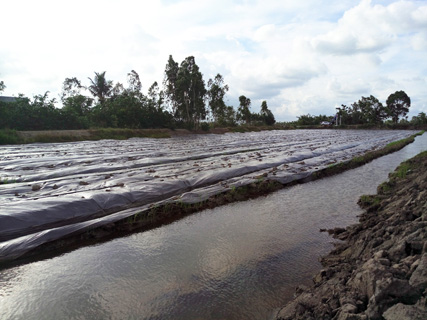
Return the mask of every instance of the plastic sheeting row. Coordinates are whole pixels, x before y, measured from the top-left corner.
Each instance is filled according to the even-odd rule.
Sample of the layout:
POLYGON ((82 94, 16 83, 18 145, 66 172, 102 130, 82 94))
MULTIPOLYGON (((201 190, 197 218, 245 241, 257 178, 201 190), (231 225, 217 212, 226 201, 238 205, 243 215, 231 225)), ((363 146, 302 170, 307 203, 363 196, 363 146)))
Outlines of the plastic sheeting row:
POLYGON ((0 261, 14 259, 43 244, 76 234, 129 217, 153 204, 166 201, 199 202, 234 187, 251 183, 261 175, 285 184, 308 176, 314 172, 332 164, 349 160, 354 157, 414 134, 410 131, 367 131, 300 130, 296 131, 272 131, 256 133, 192 136, 158 140, 152 139, 131 139, 124 141, 105 140, 96 142, 86 142, 55 144, 37 144, 17 146, 4 146, 0 148, 0 171, 3 181, 10 182, 0 184, 0 261))

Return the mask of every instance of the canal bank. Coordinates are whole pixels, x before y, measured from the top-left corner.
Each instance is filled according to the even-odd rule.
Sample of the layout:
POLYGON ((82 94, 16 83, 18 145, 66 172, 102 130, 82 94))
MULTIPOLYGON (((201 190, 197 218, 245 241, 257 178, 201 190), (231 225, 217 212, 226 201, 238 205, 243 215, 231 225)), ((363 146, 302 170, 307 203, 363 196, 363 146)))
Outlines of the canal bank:
POLYGON ((360 206, 365 209, 358 224, 347 227, 328 230, 335 238, 344 242, 337 243, 335 249, 321 259, 323 269, 313 277, 314 284, 310 287, 302 286, 296 288, 296 298, 285 306, 278 314, 277 319, 284 320, 297 319, 359 319, 414 320, 427 318, 426 298, 427 276, 427 150, 404 162, 390 175, 389 180, 378 186, 376 195, 362 196, 359 201, 360 206))

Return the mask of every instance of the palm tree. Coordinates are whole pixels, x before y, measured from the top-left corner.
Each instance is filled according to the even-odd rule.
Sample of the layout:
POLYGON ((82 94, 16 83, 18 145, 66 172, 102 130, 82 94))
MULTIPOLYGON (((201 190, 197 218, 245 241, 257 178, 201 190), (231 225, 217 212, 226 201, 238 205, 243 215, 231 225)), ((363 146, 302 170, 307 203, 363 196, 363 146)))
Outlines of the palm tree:
POLYGON ((91 82, 92 83, 88 88, 88 89, 91 93, 93 96, 98 98, 100 103, 102 104, 105 100, 105 98, 109 96, 113 88, 113 82, 111 81, 107 81, 105 77, 105 71, 101 73, 99 73, 95 72, 95 76, 93 79, 89 78, 88 78, 91 82))

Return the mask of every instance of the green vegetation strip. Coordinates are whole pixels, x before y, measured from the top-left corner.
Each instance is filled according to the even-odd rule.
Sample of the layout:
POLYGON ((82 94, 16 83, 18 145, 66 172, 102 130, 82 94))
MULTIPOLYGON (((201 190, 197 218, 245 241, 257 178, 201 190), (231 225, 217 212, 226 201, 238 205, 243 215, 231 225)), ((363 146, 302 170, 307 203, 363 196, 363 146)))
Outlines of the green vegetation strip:
MULTIPOLYGON (((105 139, 124 140, 135 137, 150 138, 169 138, 174 134, 174 130, 168 129, 142 129, 98 128, 100 129, 70 130, 58 130, 34 132, 29 133, 25 131, 21 131, 6 129, 0 129, 0 145, 17 144, 42 143, 49 143, 72 142, 91 140, 93 141, 105 139)), ((256 132, 272 130, 285 130, 294 128, 279 125, 275 126, 253 126, 243 125, 234 127, 220 128, 214 128, 204 131, 188 131, 188 133, 214 133, 237 132, 243 133, 248 132, 256 132)))
POLYGON ((393 194, 396 187, 405 180, 410 173, 416 170, 420 163, 425 163, 427 156, 427 151, 424 151, 412 158, 401 163, 395 170, 389 174, 389 179, 381 184, 377 188, 377 194, 373 195, 362 195, 359 200, 358 203, 361 207, 367 210, 367 212, 372 212, 378 210, 381 206, 383 200, 388 198, 393 194))
POLYGON ((17 133, 17 131, 13 130, 6 129, 2 129, 1 131, 0 129, 0 145, 14 144, 18 144, 22 143, 20 138, 17 133))
POLYGON ((399 165, 394 172, 390 173, 389 180, 379 185, 377 189, 377 194, 380 196, 390 195, 393 189, 397 184, 401 180, 405 179, 408 174, 414 170, 414 166, 419 162, 418 160, 423 158, 427 158, 427 151, 424 151, 415 157, 404 162, 399 165))
POLYGON ((89 130, 91 140, 110 139, 125 140, 134 137, 157 138, 170 138, 169 130, 155 129, 110 129, 93 129, 89 130))
POLYGON ((42 131, 39 133, 34 133, 30 135, 26 135, 25 132, 21 132, 14 130, 5 129, 0 131, 0 145, 15 144, 42 143, 48 143, 67 142, 91 140, 111 139, 120 140, 128 139, 134 137, 157 138, 167 138, 171 137, 170 130, 166 129, 123 129, 104 128, 100 129, 78 130, 74 132, 68 131, 60 132, 62 131, 42 131))
POLYGON ((375 151, 369 152, 362 156, 356 157, 346 162, 338 163, 316 172, 312 175, 311 179, 313 180, 337 174, 345 171, 351 169, 361 166, 373 160, 388 154, 392 153, 401 149, 410 143, 414 141, 416 136, 422 135, 425 131, 421 131, 405 139, 400 140, 390 143, 383 148, 375 151))

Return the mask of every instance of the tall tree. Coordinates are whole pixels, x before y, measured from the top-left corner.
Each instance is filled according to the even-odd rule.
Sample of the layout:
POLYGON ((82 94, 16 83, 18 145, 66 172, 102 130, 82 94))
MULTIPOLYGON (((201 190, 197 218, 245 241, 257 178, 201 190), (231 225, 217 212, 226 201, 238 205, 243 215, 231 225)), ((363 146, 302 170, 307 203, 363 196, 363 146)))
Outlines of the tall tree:
POLYGON ((412 123, 417 125, 426 124, 427 124, 427 116, 425 112, 420 112, 417 116, 413 116, 411 122, 412 123))
POLYGON ((224 84, 224 78, 218 73, 213 80, 209 79, 208 83, 208 87, 207 96, 209 106, 213 117, 216 122, 222 125, 224 123, 226 115, 226 110, 227 108, 224 101, 224 97, 226 93, 229 89, 228 85, 224 84))
POLYGON ((112 88, 109 95, 112 96, 116 96, 114 97, 121 95, 125 90, 124 85, 119 82, 117 82, 112 88))
POLYGON ((92 105, 93 101, 93 99, 80 94, 76 94, 78 95, 68 97, 63 100, 63 106, 62 111, 66 111, 70 113, 74 113, 78 115, 79 116, 84 116, 88 114, 92 105))
MULTIPOLYGON (((0 129, 8 127, 10 127, 10 123, 14 122, 12 120, 11 114, 12 116, 12 111, 7 104, 1 101, 0 102, 0 129)), ((4 92, 5 87, 6 87, 3 81, 0 81, 0 94, 3 90, 4 92)))
POLYGON ((408 95, 403 91, 396 91, 395 93, 391 94, 388 98, 386 102, 388 110, 393 122, 397 123, 400 116, 404 117, 409 112, 409 108, 411 104, 411 101, 408 95))
POLYGON ((177 83, 179 67, 178 63, 174 61, 172 55, 170 55, 167 64, 165 68, 165 77, 163 82, 165 89, 165 95, 172 108, 172 112, 175 117, 178 107, 179 102, 177 88, 177 83))
POLYGON ((246 124, 249 124, 251 120, 251 115, 250 108, 251 100, 243 95, 239 97, 239 100, 240 104, 238 108, 238 116, 239 120, 241 120, 245 121, 246 124))
POLYGON ((99 73, 95 72, 95 75, 93 79, 89 78, 88 79, 90 80, 91 84, 88 88, 88 89, 94 97, 97 97, 99 102, 102 104, 106 101, 105 100, 110 94, 113 88, 113 82, 111 81, 107 81, 105 77, 105 71, 101 73, 99 73))
POLYGON ((261 107, 261 109, 260 114, 263 120, 266 125, 272 125, 276 122, 273 113, 269 109, 266 101, 263 101, 261 107))
POLYGON ((299 119, 295 122, 299 125, 318 125, 323 121, 330 121, 330 117, 327 117, 329 116, 319 114, 318 116, 311 115, 309 114, 305 114, 307 115, 303 115, 296 117, 299 119))
POLYGON ((370 97, 363 97, 357 102, 352 105, 354 112, 360 112, 360 119, 362 123, 381 124, 388 116, 387 110, 377 98, 371 95, 370 97))
POLYGON ((164 105, 165 97, 164 92, 160 90, 157 82, 154 82, 148 90, 148 97, 147 102, 151 125, 154 127, 162 127, 166 126, 173 127, 172 120, 171 116, 169 112, 164 110, 164 105))
POLYGON ((63 128, 72 129, 77 129, 88 128, 90 125, 88 116, 93 102, 93 99, 86 96, 81 93, 82 89, 86 89, 76 77, 71 78, 66 78, 63 83, 61 96, 61 100, 63 104, 63 107, 60 111, 61 115, 67 120, 62 123, 63 128))
POLYGON ((128 78, 129 90, 133 91, 134 92, 141 92, 142 88, 142 86, 139 75, 138 74, 135 70, 130 70, 132 71, 127 74, 128 78))
POLYGON ((337 108, 338 113, 340 120, 340 124, 343 124, 348 125, 353 124, 352 119, 352 112, 351 107, 349 107, 346 105, 342 104, 340 108, 337 108))
POLYGON ((32 121, 31 125, 33 130, 51 130, 57 128, 57 121, 59 113, 58 109, 55 108, 56 98, 50 99, 48 96, 50 91, 46 91, 44 95, 35 95, 31 104, 31 113, 32 121))
POLYGON ((202 74, 199 70, 194 57, 190 56, 184 59, 179 67, 170 55, 165 71, 165 78, 164 82, 165 90, 165 95, 168 101, 172 106, 173 115, 176 120, 183 123, 190 128, 197 127, 199 125, 200 121, 205 119, 207 113, 205 103, 206 89, 202 74))
POLYGON ((159 110, 163 110, 163 105, 165 98, 164 92, 160 90, 157 81, 156 81, 149 87, 148 92, 149 102, 159 110))
POLYGON ((72 77, 74 78, 66 78, 63 83, 61 97, 61 101, 64 103, 67 98, 75 96, 81 94, 81 89, 86 89, 76 77, 72 77))
POLYGON ((176 84, 176 97, 178 100, 178 107, 176 115, 178 119, 183 120, 189 128, 197 127, 200 121, 205 119, 207 113, 205 105, 205 101, 206 89, 202 74, 197 65, 193 56, 191 56, 184 59, 179 68, 176 84))

